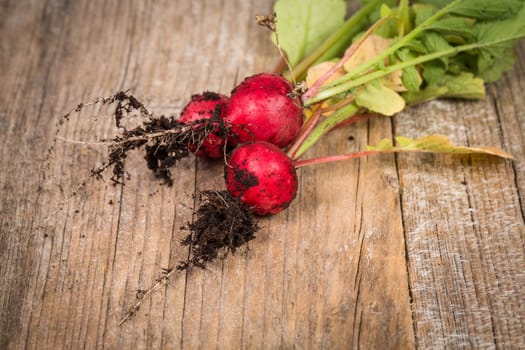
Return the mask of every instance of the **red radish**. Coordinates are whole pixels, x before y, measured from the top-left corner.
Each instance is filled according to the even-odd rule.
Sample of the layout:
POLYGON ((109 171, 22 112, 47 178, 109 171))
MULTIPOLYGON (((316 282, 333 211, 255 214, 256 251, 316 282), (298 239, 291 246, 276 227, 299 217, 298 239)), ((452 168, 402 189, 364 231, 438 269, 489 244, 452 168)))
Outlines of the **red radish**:
POLYGON ((281 150, 276 146, 267 142, 261 141, 239 145, 231 154, 225 167, 225 177, 227 189, 232 196, 239 199, 257 215, 269 215, 278 213, 288 207, 292 200, 296 197, 298 184, 297 173, 291 159, 281 150))
POLYGON ((299 98, 292 96, 292 86, 287 80, 276 74, 262 73, 247 78, 238 86, 232 92, 225 121, 231 128, 231 135, 228 141, 233 145, 241 143, 256 141, 264 141, 272 143, 282 148, 288 146, 298 134, 303 122, 302 106, 299 98))
MULTIPOLYGON (((212 118, 220 120, 224 118, 227 109, 228 97, 212 92, 204 92, 204 93, 192 96, 191 100, 184 108, 181 114, 179 121, 186 124, 190 124, 212 118)), ((223 156, 223 151, 225 136, 221 137, 218 125, 203 141, 199 149, 196 154, 201 157, 214 158, 219 158, 223 156)), ((195 151, 198 147, 195 145, 189 145, 190 150, 195 151)), ((195 126, 201 125, 199 122, 195 126)))

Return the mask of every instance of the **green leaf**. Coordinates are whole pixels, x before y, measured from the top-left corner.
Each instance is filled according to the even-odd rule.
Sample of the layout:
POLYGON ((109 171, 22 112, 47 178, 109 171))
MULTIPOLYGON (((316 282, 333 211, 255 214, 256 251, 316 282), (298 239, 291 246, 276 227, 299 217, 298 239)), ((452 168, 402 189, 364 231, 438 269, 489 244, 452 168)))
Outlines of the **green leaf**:
POLYGON ((371 151, 398 152, 417 152, 438 153, 461 154, 484 154, 496 156, 508 159, 512 159, 512 156, 500 149, 492 147, 467 147, 454 145, 445 135, 434 134, 415 139, 399 136, 395 138, 397 145, 395 147, 390 139, 383 139, 375 146, 367 146, 367 150, 371 151))
POLYGON ((385 38, 392 38, 396 37, 398 33, 397 20, 397 19, 393 17, 389 19, 382 25, 382 26, 375 31, 375 34, 385 38))
POLYGON ((437 21, 430 25, 428 29, 435 31, 439 33, 448 39, 447 41, 452 41, 447 38, 459 38, 454 40, 455 43, 465 43, 469 39, 473 38, 474 36, 473 28, 474 20, 468 18, 452 16, 448 16, 437 21))
POLYGON ((418 71, 414 66, 403 69, 402 77, 401 77, 403 84, 407 90, 411 92, 415 92, 419 91, 419 90, 422 80, 418 71))
MULTIPOLYGON (((469 17, 480 20, 485 20, 504 19, 512 17, 519 11, 523 4, 523 0, 464 0, 454 7, 450 12, 450 13, 462 16, 469 17)), ((440 8, 443 7, 452 2, 452 0, 418 0, 417 3, 424 4, 430 4, 440 8)))
POLYGON ((484 78, 488 82, 493 82, 498 80, 504 72, 511 70, 515 61, 515 54, 512 48, 501 49, 495 48, 482 50, 478 58, 478 74, 484 78))
POLYGON ((421 41, 417 40, 412 40, 403 47, 409 50, 419 54, 424 54, 428 53, 426 48, 421 41))
POLYGON ((408 0, 400 0, 399 5, 397 9, 397 19, 398 37, 402 37, 412 29, 412 24, 410 18, 410 9, 408 0))
POLYGON ((432 5, 436 7, 436 8, 440 8, 443 7, 452 2, 452 0, 418 0, 417 3, 421 4, 432 5))
MULTIPOLYGON (((390 7, 395 6, 397 2, 397 0, 384 0, 383 3, 384 4, 390 7)), ((371 3, 374 0, 360 0, 361 4, 364 5, 371 3)))
POLYGON ((392 11, 392 10, 388 5, 384 4, 382 4, 380 8, 380 16, 381 18, 385 18, 391 15, 392 11))
POLYGON ((425 81, 427 85, 435 85, 441 78, 445 74, 446 70, 444 65, 440 61, 435 60, 422 64, 423 70, 422 74, 425 81))
POLYGON ((393 90, 388 88, 379 82, 375 81, 364 86, 365 87, 356 94, 356 104, 369 110, 383 115, 390 116, 401 111, 405 106, 405 101, 400 95, 393 90))
MULTIPOLYGON (((409 92, 415 92, 419 91, 420 86, 422 82, 421 76, 420 76, 419 72, 415 66, 411 66, 406 68, 402 70, 402 77, 401 77, 403 85, 409 92)), ((407 49, 402 49, 397 52, 397 56, 401 61, 405 61, 416 57, 416 55, 412 53, 407 49)))
POLYGON ((436 99, 441 97, 447 93, 448 89, 442 86, 441 87, 437 86, 429 86, 424 89, 420 90, 416 92, 406 92, 402 94, 402 96, 408 105, 413 105, 418 104, 436 99))
POLYGON ((414 22, 415 26, 418 26, 437 12, 437 7, 433 5, 425 4, 413 4, 412 8, 414 12, 414 22))
POLYGON ((477 51, 477 73, 488 82, 496 81, 506 71, 510 70, 513 66, 515 57, 513 49, 516 40, 511 39, 525 36, 525 5, 517 14, 514 18, 501 21, 497 21, 480 23, 474 26, 476 41, 482 44, 489 44, 488 46, 481 48, 477 51), (506 38, 510 38, 505 42, 500 42, 506 38), (490 45, 494 42, 497 44, 490 45))
MULTIPOLYGON (((397 5, 397 4, 399 0, 383 0, 382 3, 383 4, 391 8, 397 5)), ((374 1, 372 0, 362 0, 360 1, 362 5, 366 5, 371 3, 374 1)), ((377 18, 373 20, 374 22, 378 19, 377 18)))
POLYGON ((414 104, 438 98, 453 98, 476 99, 483 99, 485 96, 485 88, 484 81, 480 78, 476 77, 471 73, 463 72, 458 75, 447 74, 443 75, 440 79, 436 80, 433 84, 418 92, 408 92, 403 94, 402 96, 408 104, 414 104))
MULTIPOLYGON (((422 34, 421 39, 423 44, 426 48, 428 53, 432 53, 436 52, 445 51, 451 49, 452 47, 443 36, 435 32, 430 31, 422 34)), ((448 62, 448 58, 441 58, 440 60, 447 68, 448 62)))
POLYGON ((427 50, 428 53, 436 52, 441 51, 447 50, 451 48, 451 46, 444 37, 435 32, 426 32, 422 34, 420 39, 427 50))
POLYGON ((447 72, 456 75, 460 74, 464 72, 472 72, 471 64, 472 60, 472 56, 464 53, 453 57, 450 57, 447 72))
POLYGON ((523 7, 523 0, 464 0, 459 5, 454 7, 451 12, 458 15, 472 18, 484 21, 488 20, 491 21, 497 19, 501 20, 513 17, 523 7))
POLYGON ((481 99, 485 98, 485 87, 483 79, 475 77, 472 73, 464 72, 458 75, 454 75, 448 74, 443 76, 441 80, 436 85, 447 88, 447 92, 442 97, 471 99, 481 99))
MULTIPOLYGON (((302 60, 305 56, 319 45, 322 41, 343 24, 346 10, 346 5, 344 0, 278 0, 274 7, 274 11, 277 15, 276 32, 280 46, 286 53, 290 63, 293 67, 302 60)), ((272 39, 276 42, 275 34, 272 39)))

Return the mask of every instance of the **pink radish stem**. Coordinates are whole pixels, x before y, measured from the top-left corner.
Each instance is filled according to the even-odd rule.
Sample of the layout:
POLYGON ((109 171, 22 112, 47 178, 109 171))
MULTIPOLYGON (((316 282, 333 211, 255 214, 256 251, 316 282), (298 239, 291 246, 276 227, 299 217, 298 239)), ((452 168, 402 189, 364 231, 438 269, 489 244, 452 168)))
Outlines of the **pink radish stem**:
POLYGON ((366 151, 361 151, 342 155, 338 155, 308 159, 304 160, 299 160, 294 162, 295 167, 298 168, 311 165, 315 165, 319 164, 328 163, 353 159, 367 156, 372 155, 384 153, 394 153, 394 151, 376 150, 368 150, 366 151))
POLYGON ((294 143, 290 148, 287 153, 287 154, 292 160, 297 152, 297 151, 311 132, 317 125, 321 116, 320 110, 317 110, 308 121, 304 128, 296 139, 294 143))

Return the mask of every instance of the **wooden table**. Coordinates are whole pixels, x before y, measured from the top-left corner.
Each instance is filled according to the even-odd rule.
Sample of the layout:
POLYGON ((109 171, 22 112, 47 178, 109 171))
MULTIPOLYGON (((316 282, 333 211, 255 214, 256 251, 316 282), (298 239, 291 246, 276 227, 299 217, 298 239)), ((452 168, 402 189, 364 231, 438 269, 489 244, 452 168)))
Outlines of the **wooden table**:
POLYGON ((226 93, 245 76, 273 68, 279 58, 265 30, 255 25, 254 15, 271 13, 273 0, 71 1, 3 0, 0 7, 0 71, 3 81, 0 93, 1 158, 0 245, 0 349, 151 348, 328 348, 424 349, 459 348, 525 348, 525 45, 518 46, 516 67, 498 83, 488 86, 486 99, 479 102, 436 101, 410 109, 393 118, 377 118, 340 129, 312 150, 309 156, 355 151, 393 134, 414 137, 431 133, 447 134, 457 144, 501 147, 514 155, 514 162, 479 156, 385 155, 300 170, 300 195, 287 211, 260 222, 263 228, 247 250, 208 265, 208 269, 175 275, 144 301, 136 314, 119 327, 119 323, 139 295, 189 252, 178 243, 184 233, 178 228, 191 219, 195 190, 222 188, 222 164, 189 158, 176 167, 173 187, 162 186, 148 171, 139 152, 128 157, 125 167, 130 176, 122 187, 88 178, 90 169, 105 160, 106 147, 92 142, 115 134, 114 124, 95 107, 73 115, 60 131, 53 156, 46 167, 45 158, 61 116, 79 102, 129 89, 155 112, 178 113, 191 94, 207 89, 226 93), (68 197, 87 177, 87 182, 74 197, 68 197))

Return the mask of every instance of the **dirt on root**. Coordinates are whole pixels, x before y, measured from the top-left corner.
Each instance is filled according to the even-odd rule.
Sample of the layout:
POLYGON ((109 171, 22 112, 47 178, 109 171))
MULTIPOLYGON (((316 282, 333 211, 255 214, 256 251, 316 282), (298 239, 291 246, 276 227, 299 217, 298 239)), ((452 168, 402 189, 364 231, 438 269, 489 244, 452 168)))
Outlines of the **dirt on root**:
POLYGON ((245 244, 256 237, 255 234, 259 229, 257 220, 251 211, 242 204, 238 199, 234 198, 226 191, 203 191, 199 193, 199 200, 201 204, 195 214, 195 220, 182 228, 191 232, 181 241, 181 245, 190 246, 190 255, 187 260, 179 263, 176 269, 183 270, 194 266, 204 268, 207 263, 217 258, 222 253, 235 253, 236 249, 245 244))
POLYGON ((121 129, 121 133, 110 140, 105 140, 108 144, 108 158, 103 164, 92 170, 91 175, 98 179, 103 179, 103 173, 107 168, 112 168, 113 174, 111 180, 116 183, 122 183, 122 179, 125 175, 124 162, 129 152, 143 147, 147 166, 156 176, 169 186, 173 184, 171 174, 171 170, 177 162, 190 154, 190 145, 198 150, 208 135, 218 129, 225 129, 222 122, 219 118, 219 113, 214 113, 213 117, 208 119, 195 121, 189 124, 179 122, 176 116, 155 116, 148 111, 142 102, 135 97, 125 92, 119 92, 110 99, 102 100, 104 104, 117 102, 114 113, 114 118, 116 126, 121 129), (129 130, 122 126, 122 121, 126 115, 137 110, 145 119, 142 124, 129 130))

